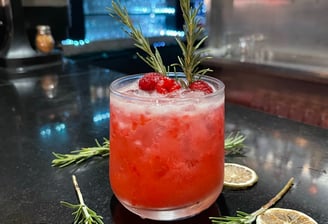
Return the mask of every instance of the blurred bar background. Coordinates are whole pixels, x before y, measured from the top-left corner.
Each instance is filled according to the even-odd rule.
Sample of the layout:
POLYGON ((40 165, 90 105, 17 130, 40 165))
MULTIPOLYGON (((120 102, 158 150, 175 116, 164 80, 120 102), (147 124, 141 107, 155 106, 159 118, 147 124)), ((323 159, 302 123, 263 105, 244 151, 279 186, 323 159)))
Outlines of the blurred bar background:
MULTIPOLYGON (((328 127, 328 30, 325 25, 328 20, 328 1, 323 0, 191 0, 192 6, 204 5, 198 13, 199 25, 204 27, 209 37, 204 46, 206 54, 212 58, 204 62, 201 66, 210 67, 215 71, 211 74, 221 79, 226 83, 227 101, 243 105, 273 114, 317 126, 328 127)), ((136 50, 131 39, 123 32, 119 23, 109 16, 107 8, 111 6, 111 0, 2 0, 1 4, 0 17, 0 57, 1 66, 24 71, 24 65, 43 64, 54 62, 59 63, 58 59, 83 60, 87 64, 128 74, 150 70, 135 54, 136 50), (50 25, 56 44, 56 52, 52 55, 41 55, 35 51, 34 41, 37 25, 50 25), (127 63, 131 66, 121 66, 127 63)), ((158 48, 163 55, 165 63, 170 64, 177 61, 176 56, 182 54, 173 37, 178 36, 183 37, 183 22, 178 0, 120 0, 121 4, 126 7, 133 21, 140 26, 152 45, 158 48)))

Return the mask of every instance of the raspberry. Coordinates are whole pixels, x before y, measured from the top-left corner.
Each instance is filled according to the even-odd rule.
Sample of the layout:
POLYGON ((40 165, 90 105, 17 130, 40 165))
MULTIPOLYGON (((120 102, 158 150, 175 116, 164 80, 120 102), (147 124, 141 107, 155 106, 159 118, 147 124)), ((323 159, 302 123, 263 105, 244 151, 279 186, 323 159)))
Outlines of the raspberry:
POLYGON ((155 90, 156 84, 159 83, 157 82, 163 78, 163 77, 160 73, 150 72, 152 73, 147 73, 140 79, 138 84, 140 89, 143 90, 147 91, 151 91, 155 90))
POLYGON ((162 75, 160 73, 150 72, 152 73, 147 73, 140 79, 138 84, 140 89, 146 91, 151 91, 155 90, 159 93, 164 94, 172 92, 181 88, 180 84, 173 79, 170 78, 162 75))
POLYGON ((200 80, 192 82, 189 86, 190 89, 194 91, 201 91, 205 93, 206 94, 214 93, 213 92, 213 90, 209 84, 204 81, 200 80))
POLYGON ((173 79, 166 77, 164 77, 158 81, 155 88, 158 93, 165 94, 172 92, 181 88, 180 84, 173 79))

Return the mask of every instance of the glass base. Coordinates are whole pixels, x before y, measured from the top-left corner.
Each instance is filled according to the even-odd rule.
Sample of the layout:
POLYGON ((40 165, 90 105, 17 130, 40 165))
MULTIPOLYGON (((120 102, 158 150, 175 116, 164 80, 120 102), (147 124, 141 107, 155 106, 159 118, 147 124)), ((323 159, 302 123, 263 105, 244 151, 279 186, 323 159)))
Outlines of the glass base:
POLYGON ((136 207, 134 207, 118 199, 123 206, 130 211, 135 214, 139 215, 141 218, 148 219, 164 221, 168 221, 182 219, 194 216, 205 210, 213 204, 219 196, 220 192, 215 192, 215 193, 211 195, 207 198, 195 204, 190 205, 183 207, 174 208, 166 209, 151 209, 136 207))

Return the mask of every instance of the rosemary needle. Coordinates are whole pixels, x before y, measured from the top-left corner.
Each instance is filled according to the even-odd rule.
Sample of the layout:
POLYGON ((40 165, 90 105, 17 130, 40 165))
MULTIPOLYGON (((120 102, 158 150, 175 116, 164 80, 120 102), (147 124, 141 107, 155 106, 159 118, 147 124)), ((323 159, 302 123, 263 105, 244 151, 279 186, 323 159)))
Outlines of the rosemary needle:
POLYGON ((199 50, 201 46, 205 41, 209 37, 205 33, 205 29, 201 26, 199 26, 200 22, 199 18, 197 16, 202 6, 202 3, 196 8, 192 8, 189 0, 180 0, 180 5, 182 12, 184 20, 184 24, 183 28, 185 35, 185 44, 183 40, 176 37, 176 41, 182 51, 183 57, 178 56, 179 63, 176 63, 171 66, 177 66, 181 68, 187 79, 188 85, 194 81, 212 70, 208 68, 206 69, 199 69, 200 63, 210 57, 203 57, 203 51, 199 50))
POLYGON ((225 150, 227 153, 228 154, 240 154, 242 149, 245 147, 244 142, 246 138, 244 135, 239 132, 233 133, 232 131, 225 139, 225 150))
POLYGON ((125 26, 124 30, 128 35, 130 37, 135 41, 135 46, 143 51, 147 56, 143 56, 137 52, 138 57, 142 60, 157 72, 165 76, 167 72, 161 56, 157 48, 155 46, 153 51, 151 47, 148 39, 144 36, 140 27, 136 27, 134 26, 126 8, 120 5, 119 1, 112 0, 112 8, 108 8, 109 14, 115 19, 121 22, 125 26))
POLYGON ((79 186, 75 175, 72 175, 72 179, 74 187, 75 190, 79 200, 80 204, 73 204, 63 201, 60 202, 62 205, 75 210, 72 214, 72 215, 76 215, 75 216, 73 224, 104 224, 102 220, 104 218, 101 216, 96 214, 96 212, 89 208, 85 203, 79 186))
POLYGON ((256 211, 250 214, 241 211, 237 211, 237 212, 236 216, 232 216, 214 217, 208 217, 211 219, 212 223, 219 224, 250 224, 254 222, 258 216, 262 214, 273 205, 282 198, 293 185, 294 181, 294 180, 293 176, 276 196, 271 199, 271 200, 256 211))
MULTIPOLYGON (((95 140, 97 146, 91 147, 85 147, 78 150, 74 150, 67 154, 55 153, 56 152, 51 153, 56 157, 52 161, 52 166, 62 168, 74 164, 79 164, 83 162, 96 156, 105 157, 109 156, 110 148, 110 144, 109 139, 103 138, 103 142, 101 145, 98 140, 95 140)), ((238 132, 238 133, 234 134, 230 133, 226 139, 224 143, 225 149, 228 152, 236 154, 244 147, 244 141, 246 137, 238 132)))
POLYGON ((92 147, 87 147, 79 149, 81 150, 76 150, 72 151, 68 154, 64 154, 58 153, 53 152, 53 154, 56 158, 52 161, 52 166, 63 167, 65 167, 75 163, 76 164, 82 163, 83 162, 95 156, 98 156, 105 157, 109 155, 109 150, 110 144, 108 139, 104 138, 102 144, 99 143, 98 140, 95 140, 96 144, 96 146, 92 147))

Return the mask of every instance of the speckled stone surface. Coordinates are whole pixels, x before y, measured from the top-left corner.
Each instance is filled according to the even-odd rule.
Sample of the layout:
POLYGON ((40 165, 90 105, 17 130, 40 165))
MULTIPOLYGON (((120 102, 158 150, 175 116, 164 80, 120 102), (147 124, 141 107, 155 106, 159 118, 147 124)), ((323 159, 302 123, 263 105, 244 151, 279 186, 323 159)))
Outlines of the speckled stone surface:
MULTIPOLYGON (((110 82, 123 74, 111 70, 90 66, 86 63, 65 62, 64 64, 32 71, 7 79, 8 75, 4 70, 0 71, 0 152, 0 215, 2 224, 39 224, 44 223, 57 224, 72 223, 73 218, 69 209, 60 205, 61 200, 78 203, 71 180, 72 173, 76 175, 86 203, 104 217, 104 223, 162 223, 139 218, 126 210, 118 203, 111 190, 108 175, 108 158, 95 158, 85 163, 61 169, 52 167, 51 162, 53 158, 52 152, 67 153, 72 150, 95 145, 94 140, 108 137, 109 127, 108 95, 107 90, 110 82)), ((328 223, 327 203, 328 193, 328 130, 291 121, 235 105, 226 104, 226 132, 239 131, 247 136, 243 155, 236 156, 226 155, 226 161, 244 164, 254 169, 259 174, 259 182, 251 188, 238 191, 225 189, 215 204, 207 210, 193 218, 169 223, 210 223, 209 216, 234 215, 237 210, 252 212, 259 208, 274 196, 291 177, 295 177, 295 185, 275 207, 296 209, 310 215, 319 223, 328 223)))

